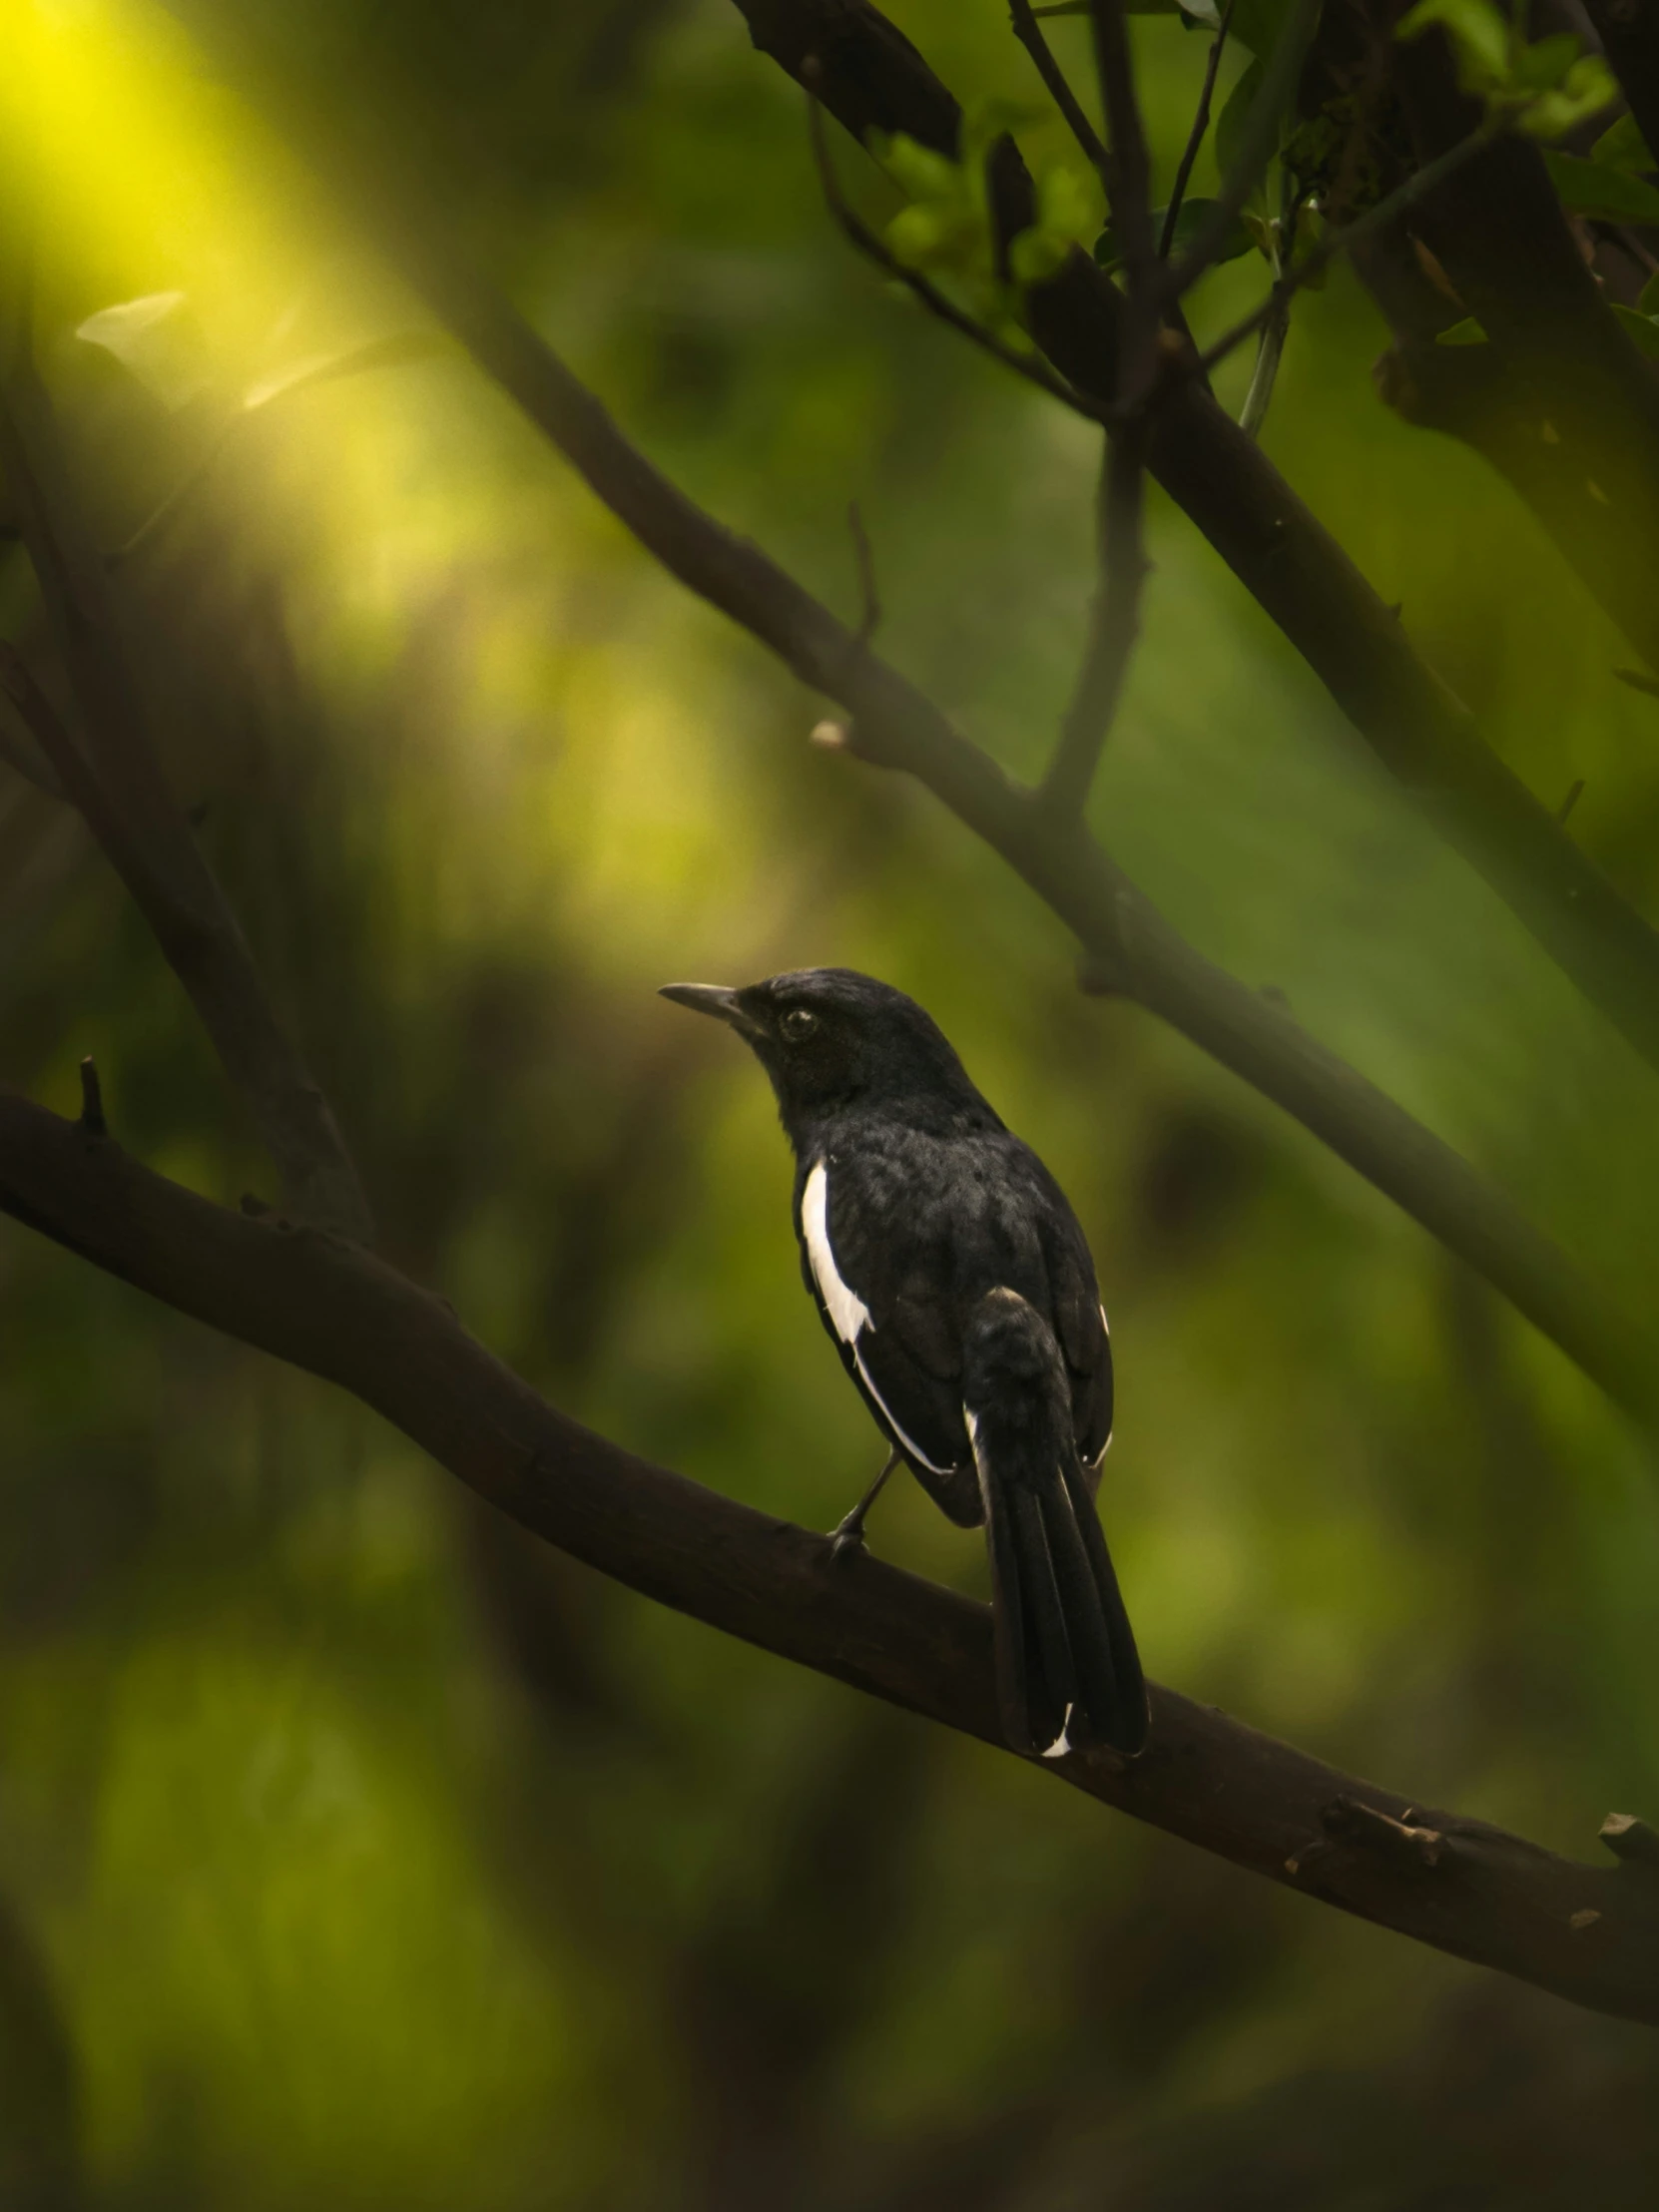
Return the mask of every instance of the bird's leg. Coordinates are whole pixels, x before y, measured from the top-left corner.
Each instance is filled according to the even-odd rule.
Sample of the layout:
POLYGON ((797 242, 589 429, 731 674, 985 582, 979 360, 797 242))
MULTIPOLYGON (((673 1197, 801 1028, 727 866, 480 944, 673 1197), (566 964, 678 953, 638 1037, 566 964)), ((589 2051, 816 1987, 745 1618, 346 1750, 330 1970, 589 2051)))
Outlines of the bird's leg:
POLYGON ((877 1475, 855 1507, 830 1532, 832 1560, 837 1560, 850 1550, 864 1548, 863 1521, 893 1469, 900 1463, 901 1453, 895 1448, 889 1454, 877 1475))

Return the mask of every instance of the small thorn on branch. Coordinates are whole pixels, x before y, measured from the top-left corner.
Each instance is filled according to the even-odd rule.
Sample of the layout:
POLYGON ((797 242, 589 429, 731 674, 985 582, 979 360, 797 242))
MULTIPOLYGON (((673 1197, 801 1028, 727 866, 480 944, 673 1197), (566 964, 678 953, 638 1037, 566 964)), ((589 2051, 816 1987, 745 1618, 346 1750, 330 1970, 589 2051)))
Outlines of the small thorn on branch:
POLYGON ((78 1123, 85 1134, 93 1138, 103 1138, 108 1134, 98 1071, 93 1057, 89 1055, 81 1060, 79 1069, 82 1097, 82 1108, 78 1123))
POLYGON ((1622 1863, 1659 1870, 1659 1832, 1636 1816, 1611 1812, 1603 1822, 1599 1833, 1601 1841, 1622 1863))
POLYGON ((1585 788, 1584 779, 1574 779, 1557 811, 1556 818, 1558 824, 1565 825, 1585 788))
POLYGON ((1296 1853, 1285 1861, 1285 1873, 1294 1880, 1303 1879, 1321 1861, 1333 1855, 1336 1846, 1328 1836, 1316 1836, 1299 1848, 1296 1853))
POLYGON ((252 1219, 269 1219, 273 1213, 273 1208, 264 1200, 253 1193, 244 1193, 240 1200, 240 1210, 246 1216, 252 1219))
POLYGON ((1381 1854, 1430 1869, 1438 1865, 1447 1841, 1440 1831, 1414 1824, 1409 1815, 1400 1821, 1358 1799, 1344 1795, 1333 1799, 1321 1816, 1327 1835, 1352 1844, 1376 1850, 1381 1854))

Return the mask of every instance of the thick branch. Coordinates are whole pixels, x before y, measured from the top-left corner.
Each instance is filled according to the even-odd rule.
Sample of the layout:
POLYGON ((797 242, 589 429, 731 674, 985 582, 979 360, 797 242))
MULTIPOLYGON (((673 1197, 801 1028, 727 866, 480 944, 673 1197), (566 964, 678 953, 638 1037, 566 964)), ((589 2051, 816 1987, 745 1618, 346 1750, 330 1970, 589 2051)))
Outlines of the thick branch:
POLYGON ((240 927, 167 785, 124 650, 98 557, 80 529, 48 402, 25 343, 0 399, 0 466, 18 516, 76 704, 82 745, 66 730, 13 655, 3 679, 62 784, 141 909, 202 1020, 231 1081, 245 1099, 294 1212, 365 1240, 372 1234, 366 1202, 326 1100, 276 1020, 240 927))
MULTIPOLYGON (((0 1209, 196 1320, 344 1387, 522 1525, 630 1587, 748 1641, 989 1743, 998 1744, 987 1609, 863 1555, 831 1565, 830 1543, 641 1460, 557 1412, 464 1332, 449 1308, 359 1249, 321 1232, 236 1216, 146 1170, 112 1143, 0 1089, 0 1209)), ((1659 2024, 1659 1877, 1636 1855, 1609 1869, 1571 1863, 1495 1828, 1416 1808, 1166 1689, 1154 1688, 1152 1746, 1133 1764, 1074 1755, 1046 1770, 1087 1793, 1261 1875, 1440 1949, 1536 1983, 1596 2009, 1659 2024)))
MULTIPOLYGON (((1659 936, 1628 905, 1482 740, 1471 716, 1412 652, 1400 624, 1265 456, 1195 382, 1159 407, 1149 455, 1150 469, 1298 650, 1380 759, 1571 978, 1652 1064, 1659 1067, 1659 936)), ((870 128, 906 132, 937 151, 955 153, 959 106, 909 42, 866 0, 736 0, 757 45, 800 81, 808 57, 818 60, 817 95, 860 143, 870 128)), ((1123 301, 1103 273, 1080 253, 1028 298, 1033 332, 1062 376, 1104 403, 1113 397, 1123 301)), ((1030 225, 1034 203, 1030 178, 1009 146, 992 171, 999 227, 1006 236, 1030 225)))

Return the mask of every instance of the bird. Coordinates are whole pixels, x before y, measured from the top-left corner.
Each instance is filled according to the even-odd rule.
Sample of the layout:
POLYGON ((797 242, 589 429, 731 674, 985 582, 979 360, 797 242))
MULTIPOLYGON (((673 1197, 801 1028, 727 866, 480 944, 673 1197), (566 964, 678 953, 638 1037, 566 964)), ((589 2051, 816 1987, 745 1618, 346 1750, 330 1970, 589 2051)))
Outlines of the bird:
POLYGON ((1114 1410, 1111 1345, 1087 1239, 1055 1179, 983 1098, 935 1021, 904 991, 849 968, 822 967, 780 973, 745 987, 675 982, 662 996, 727 1024, 751 1047, 771 1081, 796 1165, 792 1211, 805 1283, 847 1374, 891 1448, 881 1472, 832 1535, 835 1557, 862 1547, 864 1517, 893 1467, 903 1463, 952 1523, 985 1529, 990 1568, 997 1703, 1008 1745, 1027 1756, 1053 1757, 1100 1744, 1129 1757, 1144 1749, 1150 1719, 1141 1662, 1093 1501, 1114 1410))

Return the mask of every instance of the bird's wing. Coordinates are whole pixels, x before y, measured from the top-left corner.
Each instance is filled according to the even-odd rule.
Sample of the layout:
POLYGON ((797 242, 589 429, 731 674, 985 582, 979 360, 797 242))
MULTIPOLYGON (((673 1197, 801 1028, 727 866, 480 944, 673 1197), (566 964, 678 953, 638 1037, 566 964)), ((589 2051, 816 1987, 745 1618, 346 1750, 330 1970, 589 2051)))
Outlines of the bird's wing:
POLYGON ((1087 1241, 1067 1201, 1045 1169, 1041 1171, 1047 1202, 1040 1210, 1041 1238, 1049 1282, 1052 1320, 1070 1382, 1079 1456, 1087 1468, 1096 1469, 1111 1436, 1113 1416, 1113 1370, 1109 1334, 1087 1241))
MULTIPOLYGON (((905 1193, 869 1163, 819 1160, 812 1165, 802 1185, 798 1216, 805 1274, 826 1325, 878 1421, 951 1517, 959 1517, 938 1486, 961 1469, 971 1470, 971 1455, 961 1410, 959 1342, 929 1291, 928 1254, 918 1227, 926 1213, 904 1203, 905 1193)), ((959 1500, 975 1520, 978 1497, 959 1500)))

